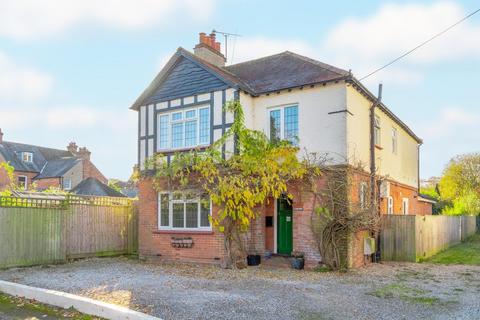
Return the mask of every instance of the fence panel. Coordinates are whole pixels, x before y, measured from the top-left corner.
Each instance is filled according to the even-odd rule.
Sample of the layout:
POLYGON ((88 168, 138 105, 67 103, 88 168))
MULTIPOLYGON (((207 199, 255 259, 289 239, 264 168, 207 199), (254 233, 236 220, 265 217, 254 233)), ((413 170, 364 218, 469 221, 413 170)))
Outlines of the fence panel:
POLYGON ((415 260, 415 216, 402 216, 402 219, 397 219, 397 216, 388 215, 390 216, 384 216, 382 220, 382 229, 380 243, 380 248, 382 256, 382 260, 389 261, 411 261, 415 260))
POLYGON ((92 256, 104 256, 120 254, 135 254, 138 250, 138 221, 137 212, 133 202, 129 199, 101 198, 76 198, 50 201, 46 198, 38 199, 7 197, 0 197, 0 267, 28 266, 33 265, 63 262, 70 258, 78 258, 92 256))
POLYGON ((382 229, 380 235, 380 245, 382 260, 389 261, 419 261, 429 257, 441 251, 466 239, 477 231, 475 216, 413 216, 391 215, 382 217, 382 229))
POLYGON ((18 208, 12 207, 8 208, 0 207, 0 267, 5 268, 5 267, 24 266, 48 263, 55 263, 65 261, 66 256, 65 237, 63 226, 67 210, 55 208, 48 209, 26 208, 18 208))

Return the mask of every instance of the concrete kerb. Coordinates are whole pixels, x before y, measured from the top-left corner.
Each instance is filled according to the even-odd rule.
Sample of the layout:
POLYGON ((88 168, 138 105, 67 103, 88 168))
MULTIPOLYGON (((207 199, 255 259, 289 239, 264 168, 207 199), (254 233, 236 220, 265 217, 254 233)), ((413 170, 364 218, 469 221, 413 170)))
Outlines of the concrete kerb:
POLYGON ((39 302, 62 308, 67 309, 72 307, 81 312, 87 314, 113 320, 161 320, 161 319, 123 307, 67 293, 39 288, 32 287, 20 284, 0 280, 0 292, 14 296, 17 296, 35 300, 39 302))

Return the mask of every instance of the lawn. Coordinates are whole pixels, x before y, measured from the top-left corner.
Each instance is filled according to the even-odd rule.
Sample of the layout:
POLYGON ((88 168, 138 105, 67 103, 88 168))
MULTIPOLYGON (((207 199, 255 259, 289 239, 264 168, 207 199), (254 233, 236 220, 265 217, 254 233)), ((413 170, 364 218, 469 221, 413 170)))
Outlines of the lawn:
POLYGON ((471 237, 466 241, 460 244, 454 246, 424 261, 426 262, 442 264, 452 264, 475 265, 480 265, 480 232, 471 237))
POLYGON ((89 316, 91 315, 84 315, 73 309, 63 309, 43 304, 37 302, 32 300, 15 297, 1 293, 0 294, 0 319, 12 320, 17 319, 39 319, 52 320, 61 319, 84 320, 100 320, 100 318, 89 316))

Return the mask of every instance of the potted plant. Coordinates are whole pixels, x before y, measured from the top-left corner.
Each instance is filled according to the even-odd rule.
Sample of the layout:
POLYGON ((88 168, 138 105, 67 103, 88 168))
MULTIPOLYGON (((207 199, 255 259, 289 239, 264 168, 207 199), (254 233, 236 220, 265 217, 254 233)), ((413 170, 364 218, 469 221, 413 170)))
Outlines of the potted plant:
POLYGON ((247 257, 247 265, 250 266, 255 266, 260 265, 261 261, 261 255, 260 255, 255 252, 256 253, 248 254, 247 257))
POLYGON ((292 257, 291 262, 292 268, 299 270, 302 270, 304 267, 304 253, 300 252, 292 252, 292 257))

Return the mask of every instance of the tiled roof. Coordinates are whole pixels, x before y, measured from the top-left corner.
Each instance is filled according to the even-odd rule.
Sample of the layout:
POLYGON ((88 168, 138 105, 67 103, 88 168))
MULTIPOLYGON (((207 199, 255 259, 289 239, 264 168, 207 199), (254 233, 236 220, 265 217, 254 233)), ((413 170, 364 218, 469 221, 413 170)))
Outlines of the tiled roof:
POLYGON ((287 51, 282 53, 228 66, 224 68, 232 73, 254 90, 253 94, 258 94, 317 83, 326 82, 338 79, 342 79, 349 76, 349 72, 309 58, 287 51))
POLYGON ((71 190, 72 193, 79 195, 107 196, 110 197, 126 197, 125 195, 117 191, 95 178, 90 177, 84 180, 71 190))
POLYGON ((68 151, 25 144, 13 142, 3 141, 0 145, 0 152, 3 157, 8 162, 14 167, 16 171, 28 172, 32 172, 40 174, 34 178, 42 178, 59 177, 75 165, 79 161, 81 160, 68 151), (33 162, 25 162, 21 160, 21 152, 30 152, 33 156, 33 162))

